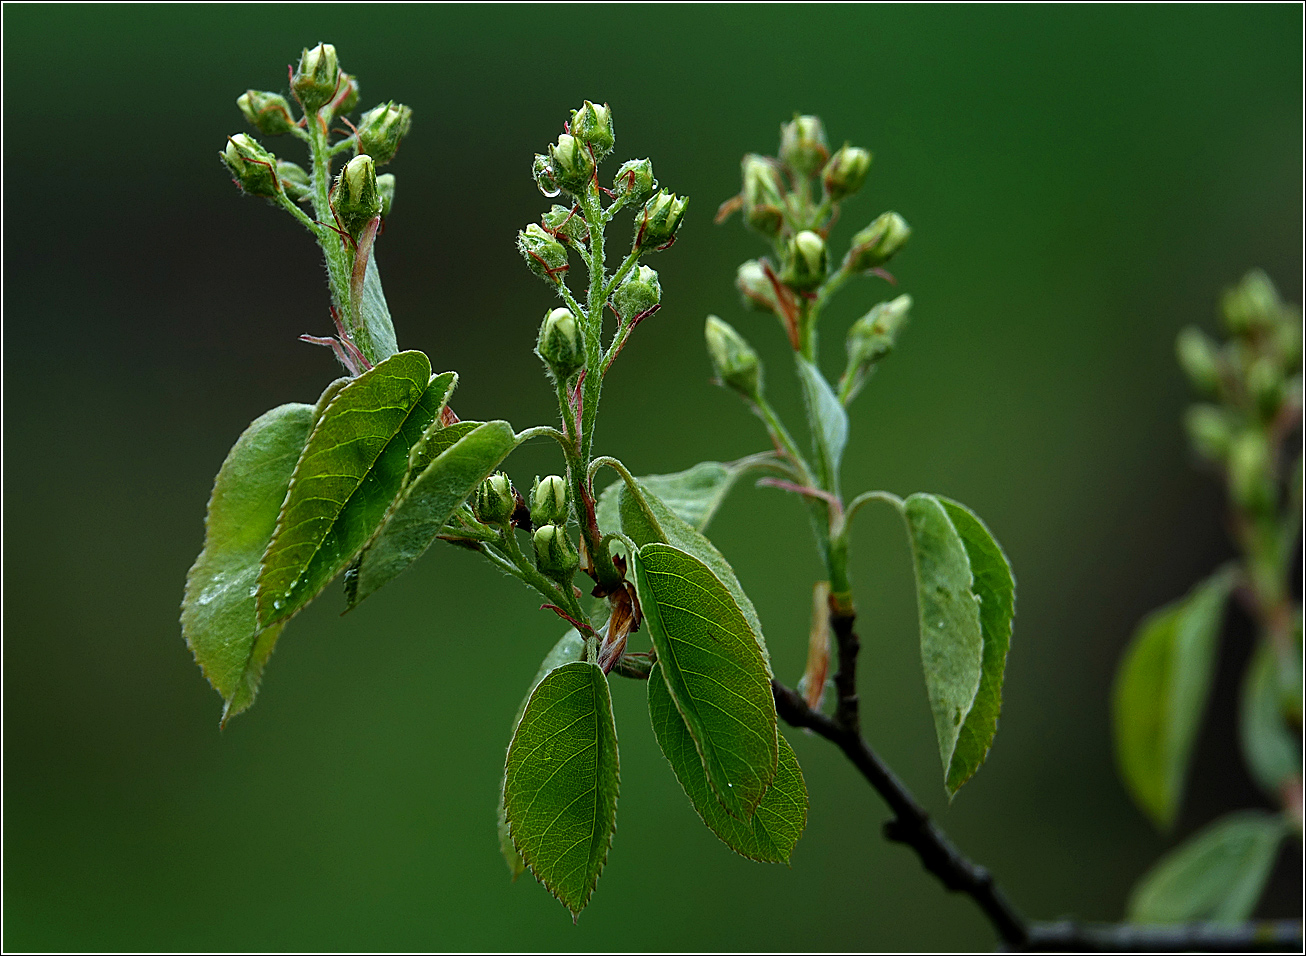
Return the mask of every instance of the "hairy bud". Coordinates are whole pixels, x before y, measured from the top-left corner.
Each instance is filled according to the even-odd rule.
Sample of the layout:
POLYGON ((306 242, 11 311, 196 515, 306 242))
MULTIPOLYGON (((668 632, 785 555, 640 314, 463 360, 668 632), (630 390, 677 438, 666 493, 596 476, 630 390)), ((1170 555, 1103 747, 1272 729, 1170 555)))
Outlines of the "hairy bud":
POLYGON ((291 87, 294 94, 307 113, 314 113, 329 102, 338 92, 340 77, 336 50, 332 44, 321 43, 315 47, 303 50, 298 66, 291 78, 291 87))
POLYGON ((569 513, 568 489, 564 479, 556 475, 550 475, 541 480, 537 478, 531 493, 530 512, 533 525, 538 526, 553 524, 565 524, 569 513))
POLYGON ((743 304, 752 310, 777 312, 778 306, 773 286, 764 269, 760 260, 748 260, 738 267, 735 285, 741 294, 743 304))
POLYGON ((590 182, 595 170, 595 161, 586 145, 573 135, 564 133, 559 137, 558 142, 549 149, 548 164, 558 185, 575 195, 584 191, 590 182))
POLYGON ((550 311, 542 322, 537 341, 536 353, 542 359, 559 382, 564 382, 584 364, 584 349, 582 336, 574 315, 569 309, 559 307, 550 311))
POLYGON ((621 319, 628 320, 647 312, 660 303, 661 289, 657 272, 650 267, 640 266, 632 272, 613 294, 612 303, 615 311, 621 319))
POLYGON ((707 350, 717 376, 721 382, 751 400, 756 400, 761 390, 762 375, 760 362, 757 354, 745 339, 731 326, 716 316, 711 315, 706 319, 705 332, 707 350))
POLYGON ((805 229, 790 241, 780 277, 785 284, 795 289, 804 290, 811 289, 821 284, 828 273, 828 254, 824 239, 819 234, 805 229))
POLYGON ((583 243, 589 241, 589 230, 583 216, 570 207, 555 204, 543 217, 542 222, 545 231, 568 243, 583 243))
POLYGON ((1243 508, 1256 513, 1265 513, 1273 508, 1275 496, 1272 474, 1270 450, 1265 434, 1259 428, 1248 428, 1235 435, 1229 447, 1228 465, 1230 489, 1234 498, 1243 508))
POLYGON ((395 193, 396 181, 394 174, 387 173, 379 175, 376 179, 377 189, 382 201, 381 216, 388 219, 392 207, 395 193))
POLYGON ((1210 396, 1217 394, 1221 383, 1220 362, 1218 347, 1206 334, 1196 327, 1188 327, 1181 331, 1176 341, 1176 352, 1179 363, 1195 389, 1203 395, 1210 396))
POLYGON ((554 237, 549 234, 538 224, 532 223, 518 234, 518 248, 530 269, 538 276, 550 284, 556 285, 562 283, 562 277, 568 266, 567 249, 554 237))
POLYGON ((621 166, 613 180, 613 190, 618 198, 625 198, 632 204, 644 203, 652 194, 657 187, 657 182, 654 176, 650 159, 628 160, 621 166))
POLYGON ((881 265, 893 257, 905 244, 911 233, 911 228, 897 212, 888 212, 879 217, 867 227, 853 237, 852 244, 844 263, 844 269, 854 272, 863 272, 881 265))
POLYGON ((337 93, 331 105, 334 116, 346 116, 356 108, 360 97, 360 88, 356 78, 351 75, 342 73, 337 93))
POLYGON ((237 105, 249 123, 266 135, 280 135, 288 132, 296 126, 287 100, 278 94, 262 91, 248 90, 237 99, 237 105))
POLYGON ((403 138, 411 128, 411 109, 404 105, 391 102, 377 106, 363 115, 358 126, 358 153, 370 155, 377 166, 384 165, 393 159, 403 138))
POLYGON ((479 520, 486 524, 499 526, 508 522, 516 507, 516 494, 507 475, 498 471, 481 483, 476 492, 473 504, 474 510, 479 520))
POLYGON ((269 197, 276 195, 279 181, 275 172, 276 158, 255 140, 242 132, 228 138, 227 147, 219 155, 241 190, 250 195, 269 197))
POLYGON ((849 329, 846 342, 849 370, 853 372, 864 369, 880 361, 892 351, 898 334, 906 323, 912 300, 909 295, 904 295, 876 305, 849 329))
POLYGON ((688 198, 681 198, 664 189, 660 191, 647 202, 635 220, 635 233, 634 246, 639 249, 658 249, 666 247, 673 241, 682 221, 688 202, 688 198))
POLYGON ((287 195, 296 202, 304 202, 311 199, 311 179, 309 173, 302 167, 292 162, 280 159, 276 160, 276 172, 287 195))
POLYGON ((1234 334, 1243 335, 1273 326, 1280 318, 1283 307, 1273 283, 1263 271, 1257 269, 1247 273, 1238 285, 1226 291, 1221 302, 1227 328, 1234 334))
POLYGON ((379 191, 374 162, 369 155, 360 154, 349 161, 341 170, 331 194, 331 206, 344 229, 356 239, 371 220, 382 214, 383 202, 379 191))
POLYGON ((822 121, 816 116, 795 114, 794 120, 781 126, 780 158, 783 163, 802 175, 815 175, 829 160, 829 151, 822 121))
POLYGON ((547 524, 535 529, 533 536, 533 543, 537 567, 540 572, 563 582, 569 581, 579 563, 579 556, 564 527, 554 524, 547 524))
POLYGON ((755 154, 746 154, 741 163, 742 190, 741 195, 744 221, 748 226, 766 237, 773 238, 779 234, 784 224, 784 186, 779 169, 772 159, 755 154))
POLYGON ((864 149, 850 146, 846 144, 833 155, 822 171, 822 180, 825 194, 831 201, 836 202, 856 193, 862 186, 867 176, 872 159, 871 153, 864 149))
POLYGON ((615 144, 615 139, 610 108, 606 103, 599 107, 586 99, 582 108, 571 113, 570 131, 578 140, 592 148, 594 159, 599 163, 610 154, 615 144))
POLYGON ((1233 425, 1227 412, 1221 407, 1210 404, 1197 404, 1190 407, 1185 414, 1184 426, 1193 447, 1202 457, 1219 462, 1225 461, 1229 454, 1234 432, 1233 425))

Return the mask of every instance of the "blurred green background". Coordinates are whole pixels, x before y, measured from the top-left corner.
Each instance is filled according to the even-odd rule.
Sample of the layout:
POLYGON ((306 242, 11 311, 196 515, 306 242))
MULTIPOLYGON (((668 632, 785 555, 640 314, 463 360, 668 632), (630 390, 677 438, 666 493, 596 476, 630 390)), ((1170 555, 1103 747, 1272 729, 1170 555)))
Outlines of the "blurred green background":
MULTIPOLYGON (((645 474, 753 452, 766 440, 740 404, 710 384, 700 327, 709 310, 732 321, 762 350, 782 413, 799 407, 779 327, 737 304, 733 268, 763 247, 737 223, 713 227, 715 205, 737 191, 740 155, 775 151, 779 124, 796 110, 821 113, 835 145, 847 139, 876 153, 869 184, 834 231, 834 248, 885 208, 900 210, 916 231, 893 270, 917 303, 902 345, 856 404, 844 486, 939 491, 973 505, 1005 544, 1020 585, 1001 731, 987 765, 948 807, 919 669, 907 548, 895 515, 859 517, 854 569, 864 643, 862 686, 867 734, 969 854, 989 866, 1030 916, 1118 919, 1131 884, 1168 845, 1228 808, 1263 804, 1237 758, 1232 712, 1249 625, 1231 615, 1218 685, 1176 835, 1154 834, 1117 784, 1109 746, 1107 690, 1124 641, 1143 613, 1180 594, 1228 554, 1217 486, 1188 457, 1178 423, 1188 396, 1171 349, 1182 324, 1213 326, 1216 295, 1252 265, 1265 266, 1289 300, 1301 302, 1302 72, 1300 7, 342 7, 8 7, 4 15, 5 265, 4 945, 10 949, 103 949, 987 949, 994 937, 970 902, 945 894, 908 851, 879 837, 885 806, 826 742, 791 731, 812 794, 809 827, 788 869, 736 859, 698 821, 655 747, 638 684, 614 681, 624 784, 615 844, 595 898, 577 926, 529 875, 513 886, 497 853, 494 811, 510 717, 558 626, 527 592, 469 555, 442 547, 347 619, 334 588, 287 630, 254 710, 218 733, 219 701, 192 663, 176 624, 185 572, 201 545, 204 502, 225 452, 249 420, 282 401, 312 401, 336 371, 330 353, 295 341, 330 329, 322 272, 313 243, 289 217, 236 193, 216 158, 226 135, 245 128, 233 100, 248 87, 281 89, 301 46, 329 39, 361 82, 364 108, 391 97, 413 105, 416 125, 394 165, 399 198, 377 250, 401 343, 462 374, 458 412, 525 426, 552 420, 552 397, 530 348, 551 295, 519 262, 514 232, 545 210, 529 166, 584 97, 613 105, 619 159, 651 155, 661 183, 693 199, 678 244, 658 257, 665 308, 638 333, 608 383, 598 447, 645 474)), ((745 488, 730 500, 712 530, 759 607, 779 676, 800 676, 815 559, 802 507, 779 492, 745 488)), ((836 372, 844 326, 890 290, 870 280, 843 294, 827 316, 827 371, 836 372)), ((1264 915, 1298 912, 1300 854, 1283 857, 1264 915)), ((519 485, 559 464, 539 442, 509 462, 519 485)), ((298 143, 266 141, 294 160, 298 143)))

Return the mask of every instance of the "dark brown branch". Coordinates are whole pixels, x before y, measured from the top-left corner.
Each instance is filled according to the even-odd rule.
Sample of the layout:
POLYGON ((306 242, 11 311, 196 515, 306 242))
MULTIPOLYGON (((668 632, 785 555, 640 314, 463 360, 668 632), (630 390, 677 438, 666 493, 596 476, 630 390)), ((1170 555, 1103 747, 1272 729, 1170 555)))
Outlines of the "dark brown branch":
POLYGON ((1029 929, 1029 948, 1081 952, 1230 952, 1300 951, 1302 947, 1302 924, 1293 920, 1266 920, 1233 925, 1202 923, 1172 925, 1084 924, 1067 921, 1033 924, 1029 929))

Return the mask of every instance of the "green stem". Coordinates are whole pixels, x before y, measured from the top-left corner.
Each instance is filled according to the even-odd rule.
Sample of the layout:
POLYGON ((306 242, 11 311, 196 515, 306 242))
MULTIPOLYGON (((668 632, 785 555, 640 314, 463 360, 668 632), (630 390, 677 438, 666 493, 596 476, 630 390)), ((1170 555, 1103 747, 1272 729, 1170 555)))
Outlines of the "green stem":
POLYGON ((582 622, 586 620, 584 613, 575 597, 570 585, 559 583, 541 573, 523 553, 517 540, 515 530, 511 528, 505 528, 500 537, 500 546, 508 559, 514 564, 521 579, 540 593, 550 602, 560 605, 572 617, 577 621, 582 622))
POLYGON ((815 481, 810 467, 783 423, 763 395, 759 394, 751 404, 754 411, 764 422, 773 440, 792 461, 795 466, 800 470, 804 483, 815 486, 815 481))
POLYGON ((603 299, 605 303, 625 277, 639 260, 642 250, 634 249, 625 259, 603 291, 603 299))

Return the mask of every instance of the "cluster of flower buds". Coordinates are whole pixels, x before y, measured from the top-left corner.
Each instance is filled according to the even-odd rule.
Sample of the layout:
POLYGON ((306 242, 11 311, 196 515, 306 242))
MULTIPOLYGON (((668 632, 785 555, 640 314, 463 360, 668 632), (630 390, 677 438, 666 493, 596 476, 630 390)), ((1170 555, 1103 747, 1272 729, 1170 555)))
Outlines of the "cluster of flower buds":
POLYGON ((578 565, 579 555, 568 534, 566 527, 570 509, 567 485, 562 476, 550 475, 541 480, 537 478, 532 489, 530 504, 531 521, 534 528, 533 543, 537 568, 543 573, 564 583, 570 580, 578 565))
POLYGON ((1302 402, 1302 330, 1300 313, 1284 304, 1266 274, 1255 270, 1225 294, 1222 303, 1223 323, 1231 338, 1222 345, 1194 326, 1183 330, 1176 343, 1178 361, 1195 389, 1211 402, 1192 405, 1184 420, 1192 443, 1200 454, 1225 466, 1231 493, 1240 506, 1254 513, 1269 513, 1277 504, 1277 486, 1281 465, 1276 459, 1277 435, 1300 414, 1302 402))
POLYGON ((369 155, 377 166, 385 165, 394 158, 402 140, 410 130, 412 113, 410 107, 390 101, 374 108, 363 115, 357 127, 356 153, 369 155))
POLYGON ((280 189, 280 180, 277 173, 277 159, 254 139, 242 132, 228 138, 228 142, 220 157, 240 189, 249 195, 271 197, 277 194, 280 189))
POLYGON ((705 334, 707 348, 718 382, 734 390, 747 400, 758 402, 762 387, 762 369, 757 353, 745 339, 730 325, 715 315, 709 315, 706 321, 705 334))

